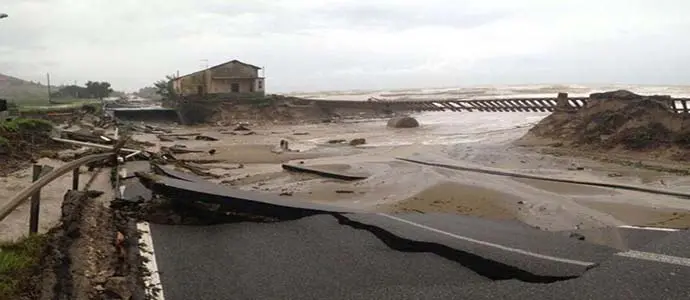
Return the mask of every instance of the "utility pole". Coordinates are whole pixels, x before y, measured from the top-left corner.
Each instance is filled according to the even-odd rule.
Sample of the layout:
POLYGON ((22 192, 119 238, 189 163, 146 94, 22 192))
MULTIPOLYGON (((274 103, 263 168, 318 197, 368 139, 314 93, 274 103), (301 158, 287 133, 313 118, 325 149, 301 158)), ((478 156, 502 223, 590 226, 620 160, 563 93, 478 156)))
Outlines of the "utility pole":
POLYGON ((50 75, 51 74, 47 73, 47 82, 48 100, 49 104, 52 104, 51 93, 50 75))

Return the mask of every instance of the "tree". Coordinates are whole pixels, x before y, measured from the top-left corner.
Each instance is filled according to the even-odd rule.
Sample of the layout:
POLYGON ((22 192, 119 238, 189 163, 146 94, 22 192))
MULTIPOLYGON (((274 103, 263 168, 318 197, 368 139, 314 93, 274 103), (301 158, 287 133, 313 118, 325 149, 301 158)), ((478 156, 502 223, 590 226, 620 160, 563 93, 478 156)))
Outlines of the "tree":
POLYGON ((88 91, 86 88, 75 85, 66 85, 68 86, 63 86, 57 91, 51 94, 51 98, 57 98, 55 99, 64 98, 75 98, 79 99, 83 98, 87 98, 90 96, 88 91))
POLYGON ((111 87, 110 83, 106 82, 89 81, 84 85, 86 85, 86 89, 90 97, 97 98, 101 100, 104 98, 109 96, 113 91, 111 87))
POLYGON ((153 86, 149 86, 139 89, 135 94, 138 96, 142 98, 156 100, 161 100, 162 98, 163 97, 158 94, 158 89, 153 86))
POLYGON ((165 99, 173 99, 176 95, 174 90, 173 81, 176 77, 173 75, 167 75, 165 79, 164 80, 160 80, 154 83, 154 87, 156 88, 156 93, 165 99))

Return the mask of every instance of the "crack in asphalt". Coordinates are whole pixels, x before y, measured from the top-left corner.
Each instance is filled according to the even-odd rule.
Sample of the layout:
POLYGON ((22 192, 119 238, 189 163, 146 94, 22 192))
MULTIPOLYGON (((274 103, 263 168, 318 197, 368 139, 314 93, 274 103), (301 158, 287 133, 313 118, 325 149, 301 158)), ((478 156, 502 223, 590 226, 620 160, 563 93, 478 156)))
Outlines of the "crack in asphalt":
POLYGON ((480 275, 494 281, 505 280, 517 280, 529 283, 550 283, 573 279, 580 276, 546 276, 534 274, 516 267, 494 261, 474 254, 436 243, 417 241, 398 236, 382 228, 375 226, 354 221, 341 214, 330 214, 338 220, 339 224, 351 227, 355 229, 367 231, 371 233, 393 250, 404 252, 411 252, 416 253, 421 252, 432 253, 449 260, 458 263, 480 275))

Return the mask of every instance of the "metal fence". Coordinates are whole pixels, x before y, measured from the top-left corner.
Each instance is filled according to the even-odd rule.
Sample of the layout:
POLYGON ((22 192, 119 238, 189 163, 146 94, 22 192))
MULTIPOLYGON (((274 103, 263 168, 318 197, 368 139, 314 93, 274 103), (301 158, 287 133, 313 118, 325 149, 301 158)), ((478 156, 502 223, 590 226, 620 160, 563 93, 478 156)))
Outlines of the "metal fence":
POLYGON ((0 207, 0 223, 19 206, 30 198, 31 199, 30 220, 29 232, 32 234, 38 232, 38 227, 40 207, 40 201, 41 189, 61 176, 71 171, 73 177, 71 190, 79 190, 79 168, 83 165, 111 158, 116 154, 112 153, 102 153, 83 157, 65 164, 55 169, 49 166, 33 165, 33 183, 29 186, 25 188, 7 202, 4 206, 0 207))

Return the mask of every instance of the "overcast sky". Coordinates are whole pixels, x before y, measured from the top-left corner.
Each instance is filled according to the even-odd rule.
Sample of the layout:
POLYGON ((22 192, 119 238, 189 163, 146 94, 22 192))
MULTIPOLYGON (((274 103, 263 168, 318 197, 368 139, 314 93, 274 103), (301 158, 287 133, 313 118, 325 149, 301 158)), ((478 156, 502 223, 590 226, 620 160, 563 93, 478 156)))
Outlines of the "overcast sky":
POLYGON ((0 0, 0 13, 7 13, 10 18, 0 19, 0 72, 25 79, 45 81, 45 72, 50 72, 55 84, 101 80, 110 81, 115 89, 132 91, 178 71, 182 74, 234 59, 264 67, 269 92, 459 86, 485 84, 548 83, 608 83, 687 84, 690 80, 690 0, 680 0, 333 0, 0 0))

